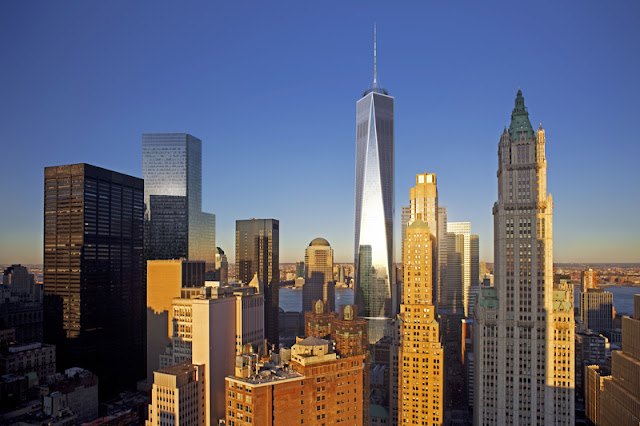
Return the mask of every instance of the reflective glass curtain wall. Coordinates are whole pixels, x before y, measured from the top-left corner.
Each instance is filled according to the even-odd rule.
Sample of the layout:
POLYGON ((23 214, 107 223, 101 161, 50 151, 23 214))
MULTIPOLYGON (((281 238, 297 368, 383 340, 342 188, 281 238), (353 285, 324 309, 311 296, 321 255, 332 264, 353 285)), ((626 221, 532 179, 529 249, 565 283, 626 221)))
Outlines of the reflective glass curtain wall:
POLYGON ((145 181, 145 250, 147 260, 186 258, 190 260, 205 260, 208 269, 213 269, 215 262, 215 215, 202 212, 202 141, 193 136, 183 133, 147 133, 142 135, 143 155, 143 177, 145 181))
POLYGON ((355 302, 358 307, 358 312, 367 319, 369 340, 372 344, 384 336, 387 325, 397 311, 397 297, 391 273, 393 264, 394 148, 394 99, 383 89, 375 88, 365 92, 363 97, 357 102, 357 111, 355 209, 355 248, 354 252, 355 268, 355 302))

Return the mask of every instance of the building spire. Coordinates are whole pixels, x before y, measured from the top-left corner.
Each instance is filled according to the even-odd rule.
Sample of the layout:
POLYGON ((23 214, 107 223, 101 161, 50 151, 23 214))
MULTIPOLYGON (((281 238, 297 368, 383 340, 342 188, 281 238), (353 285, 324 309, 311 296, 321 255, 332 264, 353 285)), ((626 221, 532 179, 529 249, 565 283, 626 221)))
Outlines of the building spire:
POLYGON ((374 21, 374 70, 373 89, 377 88, 377 31, 376 24, 374 21))

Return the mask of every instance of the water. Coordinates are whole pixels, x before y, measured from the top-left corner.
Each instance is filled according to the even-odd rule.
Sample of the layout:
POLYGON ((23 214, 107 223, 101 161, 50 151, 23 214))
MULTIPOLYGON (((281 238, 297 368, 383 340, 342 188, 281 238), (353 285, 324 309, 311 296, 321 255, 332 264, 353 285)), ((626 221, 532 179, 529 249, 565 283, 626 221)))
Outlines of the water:
MULTIPOLYGON (((279 293, 279 306, 286 312, 293 311, 298 312, 302 311, 302 290, 298 289, 280 288, 279 293)), ((336 300, 335 302, 336 310, 339 310, 339 305, 352 304, 353 302, 353 289, 336 289, 335 292, 336 300)))
MULTIPOLYGON (((640 287, 616 286, 611 286, 607 287, 602 287, 607 291, 613 293, 613 303, 617 314, 633 315, 633 295, 640 294, 640 287)), ((281 288, 279 293, 280 301, 280 307, 285 311, 295 311, 300 312, 302 309, 302 289, 293 289, 281 288)), ((336 310, 340 305, 353 303, 353 289, 336 289, 336 310)), ((575 290, 575 308, 579 307, 579 291, 575 290)))
MULTIPOLYGON (((602 287, 605 291, 613 293, 613 304, 617 314, 625 314, 631 316, 633 315, 633 295, 640 294, 640 287, 622 286, 608 286, 606 287, 602 287)), ((574 303, 577 309, 579 306, 579 295, 580 293, 577 287, 574 294, 575 298, 574 303)))

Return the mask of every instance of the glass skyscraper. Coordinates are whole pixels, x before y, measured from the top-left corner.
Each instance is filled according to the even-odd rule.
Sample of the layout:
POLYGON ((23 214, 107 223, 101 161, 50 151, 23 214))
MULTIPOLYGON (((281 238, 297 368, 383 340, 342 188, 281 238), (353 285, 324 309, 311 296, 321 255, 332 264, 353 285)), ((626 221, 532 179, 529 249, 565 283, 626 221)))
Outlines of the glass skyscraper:
POLYGON ((145 255, 148 260, 186 258, 190 260, 204 260, 207 264, 207 269, 213 269, 215 264, 215 215, 202 212, 202 143, 200 139, 186 133, 146 133, 142 135, 145 215, 145 255))
POLYGON ((355 274, 355 303, 358 307, 358 313, 367 319, 369 342, 374 343, 383 336, 391 318, 397 313, 397 301, 395 285, 392 281, 393 251, 394 163, 394 100, 385 89, 378 88, 375 77, 373 88, 366 91, 357 103, 356 134, 355 230, 355 248, 354 252, 355 274))
POLYGON ((280 282, 279 261, 279 221, 274 219, 236 220, 236 280, 246 284, 250 283, 256 273, 263 286, 265 299, 264 316, 265 336, 269 343, 278 350, 279 346, 279 286, 280 282))
POLYGON ((83 367, 99 375, 101 397, 112 397, 144 376, 146 323, 144 314, 146 305, 143 248, 143 180, 86 164, 76 164, 44 168, 44 342, 56 344, 57 368, 83 367))

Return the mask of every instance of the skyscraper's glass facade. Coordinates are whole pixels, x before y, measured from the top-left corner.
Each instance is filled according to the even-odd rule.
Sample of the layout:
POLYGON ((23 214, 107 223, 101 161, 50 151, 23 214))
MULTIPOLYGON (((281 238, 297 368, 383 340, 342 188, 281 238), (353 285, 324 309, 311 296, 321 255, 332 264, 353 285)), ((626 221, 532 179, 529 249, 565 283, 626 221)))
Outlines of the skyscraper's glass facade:
POLYGON ((388 95, 384 89, 375 88, 365 92, 364 96, 357 102, 356 169, 355 202, 355 249, 354 253, 355 265, 355 302, 358 307, 358 312, 367 319, 369 329, 368 333, 369 341, 373 343, 382 338, 389 322, 397 310, 395 285, 392 281, 393 249, 394 163, 394 98, 388 95))
POLYGON ((112 396, 144 377, 145 325, 145 294, 143 244, 143 183, 141 179, 86 164, 45 167, 44 238, 44 274, 45 342, 56 344, 58 368, 83 367, 95 372, 100 378, 101 396, 112 396))
POLYGON ((274 219, 236 220, 236 280, 248 284, 257 272, 264 289, 265 304, 264 315, 265 336, 269 343, 274 345, 277 350, 279 346, 279 264, 279 221, 274 219))
POLYGON ((183 257, 193 260, 204 260, 211 269, 215 263, 215 215, 202 212, 202 141, 186 133, 149 133, 142 136, 143 154, 143 177, 145 181, 145 250, 147 259, 171 259, 183 257))

